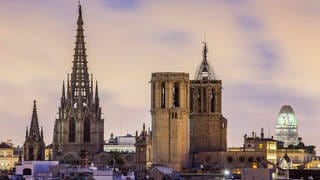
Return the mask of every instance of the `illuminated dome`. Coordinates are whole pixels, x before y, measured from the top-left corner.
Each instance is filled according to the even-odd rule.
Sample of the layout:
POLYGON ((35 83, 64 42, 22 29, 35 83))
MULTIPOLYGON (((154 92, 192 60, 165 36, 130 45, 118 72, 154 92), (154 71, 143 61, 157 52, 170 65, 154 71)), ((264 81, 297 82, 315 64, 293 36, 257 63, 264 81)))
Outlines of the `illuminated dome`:
POLYGON ((296 120, 296 118, 293 110, 291 106, 289 105, 283 105, 281 109, 278 116, 277 120, 276 129, 276 139, 284 142, 284 147, 286 147, 289 145, 297 145, 298 141, 297 118, 296 120))

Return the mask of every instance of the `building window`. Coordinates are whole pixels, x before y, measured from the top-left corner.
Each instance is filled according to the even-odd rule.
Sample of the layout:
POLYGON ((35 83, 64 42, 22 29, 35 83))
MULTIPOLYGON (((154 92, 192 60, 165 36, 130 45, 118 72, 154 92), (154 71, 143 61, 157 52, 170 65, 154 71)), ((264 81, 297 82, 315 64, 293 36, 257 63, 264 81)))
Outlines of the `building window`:
POLYGON ((198 89, 198 91, 197 95, 198 101, 197 105, 198 107, 198 111, 200 114, 201 110, 201 89, 198 89))
POLYGON ((31 161, 35 160, 34 157, 34 150, 32 146, 30 146, 29 149, 29 161, 31 161))
POLYGON ((190 112, 193 113, 194 111, 193 103, 194 97, 194 91, 192 88, 190 91, 190 112))
POLYGON ((173 107, 179 107, 179 84, 178 83, 174 83, 173 92, 173 107))
POLYGON ((261 149, 263 148, 263 144, 259 143, 261 144, 258 145, 260 150, 261 149))
POLYGON ((84 122, 83 133, 84 131, 83 138, 84 138, 83 141, 86 142, 90 142, 90 122, 89 118, 86 118, 84 122))
POLYGON ((153 83, 152 86, 152 108, 155 108, 155 103, 156 99, 155 92, 155 83, 153 83))
POLYGON ((212 90, 210 98, 211 103, 210 101, 211 107, 211 111, 212 113, 215 112, 215 97, 214 90, 212 90))
POLYGON ((228 155, 227 160, 229 163, 233 162, 233 157, 229 156, 228 155))
POLYGON ((207 102, 206 89, 204 89, 203 92, 203 112, 207 112, 207 102))
POLYGON ((76 127, 75 129, 75 119, 73 118, 71 118, 69 122, 69 142, 75 142, 75 133, 76 135, 75 131, 76 127))
POLYGON ((164 81, 161 85, 161 108, 165 108, 165 84, 164 81))
POLYGON ((245 161, 245 157, 244 156, 240 156, 239 158, 239 162, 242 163, 245 161))

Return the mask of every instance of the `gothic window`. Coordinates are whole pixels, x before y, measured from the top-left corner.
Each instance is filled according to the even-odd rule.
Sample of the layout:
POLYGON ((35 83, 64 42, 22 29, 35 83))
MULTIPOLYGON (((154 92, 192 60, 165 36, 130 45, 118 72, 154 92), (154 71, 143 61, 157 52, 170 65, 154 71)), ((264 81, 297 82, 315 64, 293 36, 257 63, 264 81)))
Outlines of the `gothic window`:
POLYGON ((210 98, 211 104, 211 112, 215 112, 215 95, 214 90, 212 90, 210 98))
POLYGON ((161 85, 161 108, 165 108, 165 84, 164 81, 161 85))
POLYGON ((190 91, 190 112, 193 113, 194 109, 193 104, 194 96, 193 98, 194 94, 194 90, 192 88, 190 91))
POLYGON ((178 83, 174 83, 173 92, 173 106, 175 107, 179 107, 179 84, 178 83))
POLYGON ((76 127, 75 129, 75 119, 73 118, 71 118, 69 122, 69 142, 75 142, 75 133, 76 135, 75 131, 76 127))
POLYGON ((30 146, 29 149, 29 161, 31 161, 35 160, 34 157, 34 150, 32 146, 30 146))
POLYGON ((197 97, 198 101, 197 105, 198 107, 198 111, 200 114, 201 110, 201 89, 198 89, 197 97))
POLYGON ((155 83, 153 83, 152 86, 152 108, 155 108, 155 103, 156 99, 155 96, 155 83))
POLYGON ((203 112, 207 112, 207 102, 206 89, 204 89, 203 92, 203 112))
POLYGON ((90 122, 89 118, 86 118, 84 122, 84 126, 83 131, 84 132, 83 135, 83 141, 86 142, 90 142, 90 122))

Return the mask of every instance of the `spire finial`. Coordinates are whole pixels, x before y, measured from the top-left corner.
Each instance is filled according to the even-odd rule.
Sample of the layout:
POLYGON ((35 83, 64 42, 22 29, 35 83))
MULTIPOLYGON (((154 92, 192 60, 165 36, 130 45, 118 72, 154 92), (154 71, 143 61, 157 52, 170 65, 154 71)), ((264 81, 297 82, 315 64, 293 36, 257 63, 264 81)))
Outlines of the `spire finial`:
POLYGON ((195 78, 195 79, 200 80, 215 79, 215 75, 212 67, 209 65, 207 57, 208 51, 206 37, 205 35, 204 40, 205 41, 202 41, 203 46, 202 55, 202 61, 196 73, 195 78))
POLYGON ((35 99, 34 101, 32 116, 30 127, 30 132, 29 130, 30 135, 39 136, 40 136, 39 127, 37 114, 36 101, 35 99))

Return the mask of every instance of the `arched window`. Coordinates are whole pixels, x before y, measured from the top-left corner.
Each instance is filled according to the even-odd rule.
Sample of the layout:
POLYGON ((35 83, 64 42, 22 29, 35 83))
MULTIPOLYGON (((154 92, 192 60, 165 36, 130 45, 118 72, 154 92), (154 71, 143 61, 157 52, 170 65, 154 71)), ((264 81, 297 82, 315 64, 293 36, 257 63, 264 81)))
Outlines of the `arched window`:
POLYGON ((212 113, 215 112, 215 94, 213 89, 211 92, 210 100, 211 102, 211 111, 212 113))
POLYGON ((198 113, 202 112, 201 111, 201 89, 198 89, 197 97, 198 101, 197 105, 198 107, 198 113))
POLYGON ((155 108, 156 97, 155 94, 156 96, 155 91, 155 86, 156 88, 155 83, 153 83, 152 86, 152 108, 155 108))
POLYGON ((90 122, 89 118, 86 118, 84 122, 83 133, 83 141, 86 142, 90 142, 90 122))
POLYGON ((76 135, 75 131, 76 127, 75 126, 75 119, 73 118, 71 118, 69 122, 69 142, 75 142, 75 133, 76 135))
POLYGON ((179 107, 179 84, 178 83, 174 83, 173 92, 173 106, 175 107, 179 107))
POLYGON ((207 102, 206 89, 204 89, 203 92, 203 112, 207 112, 207 102))
POLYGON ((23 175, 32 175, 32 170, 30 168, 27 168, 23 169, 23 175))
POLYGON ((164 81, 161 85, 161 108, 165 108, 165 84, 164 81))
POLYGON ((29 161, 31 161, 35 160, 34 157, 34 150, 32 146, 30 146, 29 149, 29 161))
POLYGON ((194 98, 194 89, 191 89, 190 92, 190 112, 193 113, 194 111, 194 107, 193 106, 194 102, 193 104, 194 98))

